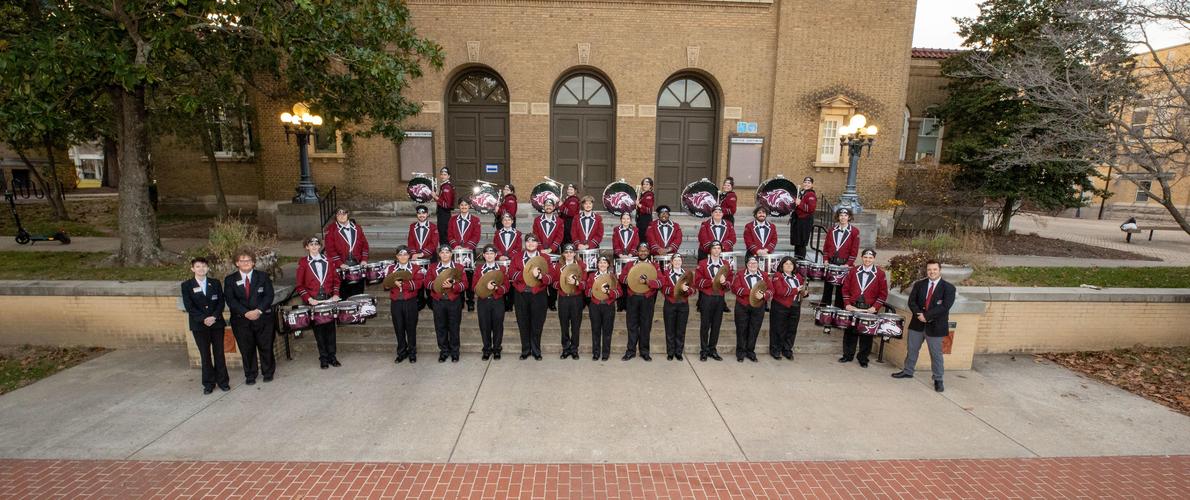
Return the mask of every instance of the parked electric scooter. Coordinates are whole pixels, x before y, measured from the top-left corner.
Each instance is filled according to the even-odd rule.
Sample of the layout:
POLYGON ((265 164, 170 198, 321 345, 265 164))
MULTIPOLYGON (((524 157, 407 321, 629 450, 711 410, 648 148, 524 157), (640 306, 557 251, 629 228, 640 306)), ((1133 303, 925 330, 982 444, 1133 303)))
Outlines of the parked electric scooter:
POLYGON ((64 245, 70 243, 70 238, 64 231, 60 230, 51 235, 34 235, 25 230, 21 222, 16 208, 14 194, 10 191, 5 191, 5 198, 8 203, 17 228, 16 242, 21 245, 30 244, 39 241, 57 241, 64 245))

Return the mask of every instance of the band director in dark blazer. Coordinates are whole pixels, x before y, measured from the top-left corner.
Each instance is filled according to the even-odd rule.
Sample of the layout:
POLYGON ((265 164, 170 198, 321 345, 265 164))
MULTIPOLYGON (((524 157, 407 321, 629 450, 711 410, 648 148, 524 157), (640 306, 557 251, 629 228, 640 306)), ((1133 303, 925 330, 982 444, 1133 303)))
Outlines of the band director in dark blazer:
POLYGON ((944 390, 943 379, 943 339, 948 335, 950 310, 956 298, 956 287, 941 278, 940 262, 933 260, 926 263, 927 278, 918 281, 914 285, 908 299, 908 306, 913 316, 908 329, 906 356, 902 371, 892 374, 893 378, 912 378, 920 349, 923 341, 927 344, 931 360, 931 367, 935 390, 940 393, 944 390))
POLYGON ((227 276, 224 281, 227 305, 231 312, 231 324, 242 358, 246 385, 254 385, 257 374, 257 359, 259 355, 259 370, 265 382, 270 382, 273 378, 275 370, 275 358, 273 348, 275 337, 272 308, 274 297, 274 289, 268 274, 254 269, 255 263, 254 257, 250 252, 241 251, 235 257, 236 271, 227 276))
POLYGON ((205 258, 198 257, 191 260, 191 267, 194 277, 181 283, 181 298, 188 317, 189 326, 198 349, 201 361, 201 380, 204 394, 210 394, 216 385, 223 391, 228 391, 230 387, 224 352, 224 333, 226 324, 222 316, 225 305, 225 298, 219 280, 208 278, 209 265, 205 258))

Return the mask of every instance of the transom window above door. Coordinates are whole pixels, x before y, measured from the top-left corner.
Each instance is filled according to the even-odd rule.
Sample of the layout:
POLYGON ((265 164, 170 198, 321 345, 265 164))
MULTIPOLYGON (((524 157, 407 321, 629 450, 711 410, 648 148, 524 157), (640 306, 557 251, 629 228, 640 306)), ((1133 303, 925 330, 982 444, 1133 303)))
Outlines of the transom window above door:
POLYGON ((713 107, 712 99, 706 88, 699 81, 689 78, 682 78, 672 82, 663 89, 658 99, 658 106, 670 108, 709 109, 713 107))
POLYGON ((464 104, 503 105, 508 104, 509 100, 507 90, 498 78, 486 71, 476 70, 460 78, 450 92, 450 103, 455 104, 464 104))
POLYGON ((559 87, 554 100, 554 105, 589 106, 611 106, 612 103, 610 93, 605 85, 599 80, 593 76, 587 75, 577 75, 568 79, 559 87))

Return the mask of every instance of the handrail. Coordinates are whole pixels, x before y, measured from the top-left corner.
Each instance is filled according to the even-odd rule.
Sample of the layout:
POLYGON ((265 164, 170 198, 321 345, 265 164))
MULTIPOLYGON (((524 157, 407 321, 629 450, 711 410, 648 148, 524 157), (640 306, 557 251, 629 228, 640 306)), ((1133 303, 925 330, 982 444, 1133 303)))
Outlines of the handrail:
POLYGON ((337 186, 332 186, 325 195, 318 198, 320 218, 320 230, 326 226, 334 215, 334 211, 337 207, 337 186))

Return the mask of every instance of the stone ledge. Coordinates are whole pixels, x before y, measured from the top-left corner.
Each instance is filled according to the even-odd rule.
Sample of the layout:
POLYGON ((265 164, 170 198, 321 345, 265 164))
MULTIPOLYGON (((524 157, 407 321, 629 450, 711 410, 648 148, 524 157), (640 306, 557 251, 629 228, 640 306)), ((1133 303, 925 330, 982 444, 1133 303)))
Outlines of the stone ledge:
MULTIPOLYGON (((987 303, 977 297, 972 297, 965 294, 958 294, 955 302, 950 311, 950 314, 983 314, 987 308, 987 303)), ((909 314, 907 302, 908 298, 907 293, 902 293, 894 290, 890 290, 887 301, 887 303, 907 315, 909 314)))
POLYGON ((1100 290, 1078 287, 971 287, 963 286, 958 288, 959 293, 969 298, 993 302, 1116 302, 1151 303, 1190 303, 1190 289, 1146 288, 1104 288, 1100 290))
MULTIPOLYGON (((128 281, 50 280, 0 280, 0 296, 76 296, 99 297, 105 296, 140 297, 176 297, 180 301, 180 281, 128 281)), ((274 295, 280 300, 288 295, 293 287, 289 285, 275 285, 274 295)))

